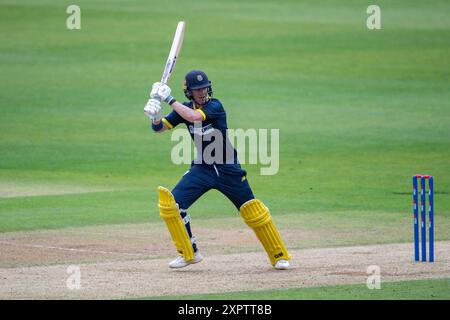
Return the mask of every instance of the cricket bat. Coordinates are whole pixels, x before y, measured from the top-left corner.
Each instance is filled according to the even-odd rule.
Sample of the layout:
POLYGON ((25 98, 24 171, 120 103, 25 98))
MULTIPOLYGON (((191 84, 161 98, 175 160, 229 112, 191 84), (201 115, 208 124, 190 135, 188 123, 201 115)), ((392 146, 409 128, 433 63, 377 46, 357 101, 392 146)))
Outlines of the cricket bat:
POLYGON ((162 77, 161 82, 167 84, 173 71, 175 65, 183 42, 185 26, 185 21, 180 21, 177 26, 171 49, 168 57, 162 77))

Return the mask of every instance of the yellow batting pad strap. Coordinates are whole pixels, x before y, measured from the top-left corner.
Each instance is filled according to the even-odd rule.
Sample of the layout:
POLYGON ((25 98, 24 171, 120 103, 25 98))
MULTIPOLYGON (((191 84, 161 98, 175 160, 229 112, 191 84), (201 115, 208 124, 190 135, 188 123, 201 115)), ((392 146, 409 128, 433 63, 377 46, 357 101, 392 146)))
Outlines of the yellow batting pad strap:
POLYGON ((178 206, 171 192, 167 189, 163 187, 159 186, 157 190, 158 190, 158 206, 160 211, 160 215, 166 224, 175 246, 179 254, 183 256, 187 262, 188 261, 194 259, 194 254, 192 244, 191 242, 185 226, 180 215, 178 206))
POLYGON ((240 211, 242 218, 249 227, 253 229, 258 239, 259 239, 268 255, 271 264, 274 265, 279 260, 290 260, 291 258, 273 222, 268 208, 258 199, 253 199, 241 206, 240 211))

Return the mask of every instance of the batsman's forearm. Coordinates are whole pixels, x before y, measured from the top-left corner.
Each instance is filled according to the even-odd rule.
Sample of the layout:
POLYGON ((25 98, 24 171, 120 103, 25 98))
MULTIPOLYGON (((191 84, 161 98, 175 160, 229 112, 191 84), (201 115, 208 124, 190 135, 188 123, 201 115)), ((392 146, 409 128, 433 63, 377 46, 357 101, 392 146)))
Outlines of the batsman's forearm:
POLYGON ((176 101, 171 104, 171 107, 183 118, 192 123, 198 121, 202 121, 203 119, 202 115, 201 113, 190 108, 182 104, 177 101, 176 101))

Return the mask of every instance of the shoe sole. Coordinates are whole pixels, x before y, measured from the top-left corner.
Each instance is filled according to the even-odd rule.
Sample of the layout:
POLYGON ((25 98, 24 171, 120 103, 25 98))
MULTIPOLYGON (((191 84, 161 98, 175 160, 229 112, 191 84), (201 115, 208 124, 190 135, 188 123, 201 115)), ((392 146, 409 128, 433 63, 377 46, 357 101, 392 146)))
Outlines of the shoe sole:
POLYGON ((289 267, 274 267, 274 269, 279 270, 287 270, 291 268, 289 267))
POLYGON ((173 266, 169 265, 170 268, 178 269, 179 268, 183 268, 189 266, 189 265, 198 263, 202 261, 203 259, 203 258, 197 261, 193 260, 188 262, 185 263, 187 264, 180 266, 173 266))
POLYGON ((286 270, 290 269, 291 265, 289 264, 286 266, 278 266, 278 267, 274 265, 274 267, 273 265, 274 269, 279 270, 286 270))

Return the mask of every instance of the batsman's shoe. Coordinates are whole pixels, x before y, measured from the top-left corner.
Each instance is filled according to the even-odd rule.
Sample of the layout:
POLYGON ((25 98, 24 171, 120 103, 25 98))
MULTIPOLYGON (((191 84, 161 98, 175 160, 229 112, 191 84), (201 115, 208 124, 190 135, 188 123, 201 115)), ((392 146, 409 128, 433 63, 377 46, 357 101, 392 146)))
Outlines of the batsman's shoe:
POLYGON ((202 261, 204 259, 203 258, 199 251, 198 251, 194 253, 194 257, 192 260, 188 261, 185 260, 183 256, 179 256, 175 259, 169 263, 169 267, 172 268, 182 268, 188 266, 188 265, 197 263, 202 261))
POLYGON ((285 260, 281 259, 283 260, 278 260, 274 266, 275 269, 282 270, 286 270, 290 268, 290 262, 287 260, 285 260))

